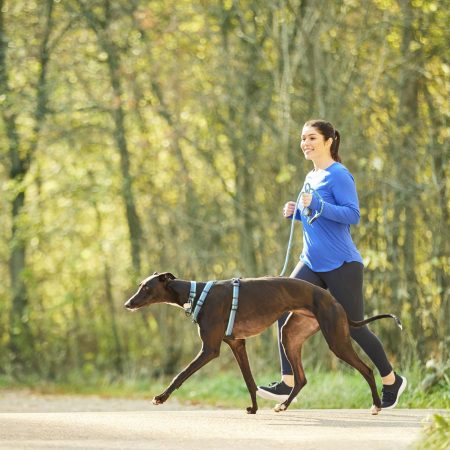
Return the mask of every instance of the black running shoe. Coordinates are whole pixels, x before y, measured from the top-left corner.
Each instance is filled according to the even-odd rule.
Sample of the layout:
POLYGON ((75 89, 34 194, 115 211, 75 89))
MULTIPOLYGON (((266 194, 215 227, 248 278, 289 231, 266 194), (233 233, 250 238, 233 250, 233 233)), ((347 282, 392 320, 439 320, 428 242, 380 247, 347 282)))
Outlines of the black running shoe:
MULTIPOLYGON (((283 401, 287 400, 292 390, 292 388, 282 381, 278 382, 273 382, 267 386, 258 386, 257 394, 261 397, 266 399, 279 401, 283 402, 283 401)), ((297 400, 295 397, 293 401, 297 400)))
POLYGON ((401 395, 404 391, 407 385, 407 381, 406 378, 400 376, 395 373, 395 380, 394 384, 390 385, 383 385, 382 392, 382 406, 381 404, 382 409, 392 409, 396 406, 401 395))

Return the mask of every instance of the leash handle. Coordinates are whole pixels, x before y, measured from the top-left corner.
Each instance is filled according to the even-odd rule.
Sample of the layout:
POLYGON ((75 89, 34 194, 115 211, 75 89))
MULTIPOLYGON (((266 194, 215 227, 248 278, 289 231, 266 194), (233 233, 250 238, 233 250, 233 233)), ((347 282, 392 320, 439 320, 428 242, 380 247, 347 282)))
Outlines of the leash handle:
POLYGON ((316 210, 315 214, 313 216, 313 212, 311 208, 307 207, 302 210, 302 214, 307 217, 308 217, 307 222, 310 225, 322 215, 323 210, 324 206, 324 202, 321 196, 318 192, 317 190, 311 188, 311 184, 307 183, 305 185, 305 191, 306 193, 310 193, 317 196, 320 204, 320 210, 316 210))
MULTIPOLYGON (((312 214, 312 210, 308 207, 304 207, 302 210, 301 214, 307 217, 310 217, 312 214)), ((309 194, 313 193, 310 183, 306 183, 305 186, 304 190, 300 195, 304 192, 305 193, 309 194)))

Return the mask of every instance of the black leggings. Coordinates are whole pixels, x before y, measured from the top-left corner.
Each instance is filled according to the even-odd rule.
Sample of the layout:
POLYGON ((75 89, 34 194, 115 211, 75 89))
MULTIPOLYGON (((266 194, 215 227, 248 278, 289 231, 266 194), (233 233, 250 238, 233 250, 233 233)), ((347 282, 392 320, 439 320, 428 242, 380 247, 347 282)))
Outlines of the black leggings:
MULTIPOLYGON (((329 290, 334 297, 344 308, 348 316, 351 320, 358 321, 364 319, 363 284, 363 265, 358 262, 353 262, 345 263, 340 267, 334 270, 327 272, 314 272, 307 266, 303 262, 299 262, 290 277, 304 280, 321 287, 329 290)), ((393 370, 388 360, 380 340, 372 333, 367 326, 359 328, 350 328, 350 335, 360 346, 373 362, 379 371, 382 377, 386 376, 393 370)), ((292 375, 292 369, 284 351, 281 341, 281 329, 290 313, 285 313, 278 321, 278 333, 281 368, 283 375, 292 375)))

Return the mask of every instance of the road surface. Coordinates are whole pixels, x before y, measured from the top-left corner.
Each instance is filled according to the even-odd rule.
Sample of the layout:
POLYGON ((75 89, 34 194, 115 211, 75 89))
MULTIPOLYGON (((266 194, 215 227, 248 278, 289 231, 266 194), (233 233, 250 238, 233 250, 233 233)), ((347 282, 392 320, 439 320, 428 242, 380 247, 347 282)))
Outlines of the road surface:
POLYGON ((180 405, 173 400, 156 408, 147 400, 104 399, 97 397, 45 396, 28 394, 17 397, 16 393, 0 393, 0 449, 173 449, 218 450, 227 449, 263 450, 280 448, 310 450, 356 450, 361 448, 380 449, 407 449, 419 437, 422 426, 437 411, 396 409, 391 411, 383 411, 377 416, 371 416, 369 410, 311 410, 291 409, 282 413, 276 413, 269 409, 262 409, 255 415, 248 415, 242 410, 221 410, 213 408, 203 409, 180 405))

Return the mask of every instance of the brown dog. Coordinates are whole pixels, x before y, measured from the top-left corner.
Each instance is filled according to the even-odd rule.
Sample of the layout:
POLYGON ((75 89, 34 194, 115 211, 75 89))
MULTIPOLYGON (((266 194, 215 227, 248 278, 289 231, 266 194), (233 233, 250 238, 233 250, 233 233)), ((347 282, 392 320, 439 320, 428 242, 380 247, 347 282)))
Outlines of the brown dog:
MULTIPOLYGON (((373 402, 372 414, 376 414, 382 408, 372 370, 361 360, 352 347, 348 326, 359 327, 375 320, 388 317, 394 318, 401 327, 401 324, 395 316, 388 314, 379 315, 359 322, 349 320, 343 308, 332 296, 329 292, 310 283, 292 278, 278 277, 242 278, 238 306, 232 337, 225 336, 232 300, 232 287, 231 280, 218 281, 211 289, 198 317, 199 332, 203 346, 197 357, 181 372, 176 376, 164 392, 152 399, 154 404, 163 404, 174 390, 179 388, 186 379, 210 361, 219 356, 221 343, 225 341, 231 348, 240 368, 251 397, 252 405, 247 408, 247 413, 254 414, 258 410, 256 398, 257 387, 252 375, 245 347, 245 339, 259 334, 270 326, 285 312, 292 312, 282 329, 282 343, 293 370, 295 383, 288 400, 277 406, 276 411, 281 411, 286 409, 306 383, 301 357, 301 345, 320 328, 330 348, 338 357, 358 370, 370 385, 373 402)), ((137 292, 125 303, 125 307, 132 310, 155 303, 166 303, 183 308, 189 296, 190 282, 177 279, 169 272, 159 274, 155 273, 141 283, 137 292)), ((204 287, 206 283, 197 283, 197 298, 204 287)))

